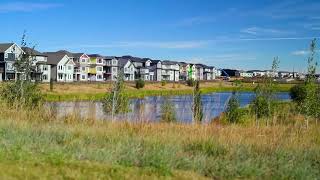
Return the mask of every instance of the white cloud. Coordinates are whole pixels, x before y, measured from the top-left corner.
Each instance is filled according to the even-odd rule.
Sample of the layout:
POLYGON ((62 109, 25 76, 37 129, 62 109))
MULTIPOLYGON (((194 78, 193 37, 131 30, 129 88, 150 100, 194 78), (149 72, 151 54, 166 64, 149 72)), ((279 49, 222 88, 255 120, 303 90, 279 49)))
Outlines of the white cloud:
POLYGON ((287 31, 283 30, 267 28, 255 27, 251 27, 241 30, 242 33, 244 33, 252 35, 279 35, 292 34, 292 32, 287 31))
POLYGON ((297 50, 299 51, 295 51, 290 54, 298 56, 303 56, 308 54, 308 51, 304 50, 297 50))
POLYGON ((11 2, 9 3, 4 3, 0 4, 0 13, 17 12, 31 12, 35 10, 43 10, 52 8, 61 7, 62 5, 63 4, 51 3, 36 3, 18 2, 11 2))

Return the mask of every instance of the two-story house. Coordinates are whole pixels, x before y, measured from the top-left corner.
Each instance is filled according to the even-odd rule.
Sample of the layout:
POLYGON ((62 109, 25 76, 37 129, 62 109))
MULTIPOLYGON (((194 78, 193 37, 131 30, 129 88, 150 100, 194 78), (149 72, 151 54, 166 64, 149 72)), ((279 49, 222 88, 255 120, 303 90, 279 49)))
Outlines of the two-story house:
POLYGON ((23 51, 30 56, 30 60, 32 61, 33 70, 31 74, 31 80, 36 81, 46 82, 50 82, 51 76, 51 65, 47 64, 47 55, 38 51, 33 48, 27 47, 22 47, 23 51))
POLYGON ((150 74, 151 78, 150 76, 150 81, 161 81, 162 79, 162 73, 161 75, 162 69, 162 62, 159 60, 151 60, 151 65, 150 63, 149 71, 151 72, 150 74))
POLYGON ((71 53, 72 57, 73 60, 75 64, 74 71, 74 80, 77 81, 88 81, 88 77, 89 67, 90 57, 84 53, 71 53))
POLYGON ((104 74, 103 71, 104 61, 104 57, 102 55, 96 54, 92 54, 88 56, 90 57, 90 59, 89 66, 90 66, 88 74, 88 77, 89 81, 101 81, 105 80, 103 78, 104 74))
POLYGON ((51 78, 53 81, 62 82, 73 82, 74 80, 74 68, 75 64, 73 61, 66 53, 57 51, 59 52, 48 52, 44 53, 47 57, 47 64, 51 65, 51 78))
POLYGON ((120 70, 122 74, 123 72, 124 80, 127 81, 134 81, 135 79, 135 67, 133 63, 128 59, 120 58, 118 59, 119 67, 119 72, 120 70))
POLYGON ((196 64, 196 79, 202 81, 200 80, 204 80, 203 76, 204 74, 204 65, 202 64, 196 64))
POLYGON ((169 81, 179 81, 180 71, 179 63, 178 62, 168 61, 162 61, 162 69, 161 74, 162 76, 162 80, 169 81))
POLYGON ((15 80, 17 77, 17 73, 14 66, 15 61, 19 59, 22 55, 24 53, 23 51, 17 44, 13 43, 2 43, 4 44, 0 44, 0 72, 1 76, 0 77, 0 81, 5 80, 15 80))
POLYGON ((104 59, 103 72, 104 76, 104 80, 109 81, 115 81, 118 75, 119 64, 118 59, 117 57, 113 56, 106 56, 104 59))

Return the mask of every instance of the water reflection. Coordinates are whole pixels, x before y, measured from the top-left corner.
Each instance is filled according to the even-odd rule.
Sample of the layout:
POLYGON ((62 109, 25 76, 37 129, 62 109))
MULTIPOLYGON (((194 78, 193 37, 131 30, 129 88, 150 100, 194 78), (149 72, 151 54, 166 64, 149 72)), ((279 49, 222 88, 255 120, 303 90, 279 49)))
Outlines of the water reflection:
MULTIPOLYGON (((159 121, 161 117, 161 105, 165 102, 165 97, 157 96, 153 96, 149 97, 146 97, 142 99, 132 99, 130 102, 130 112, 128 113, 118 115, 114 118, 119 121, 149 121, 147 122, 159 121)), ((93 119, 110 120, 111 116, 105 113, 104 114, 102 103, 100 102, 54 102, 46 104, 54 110, 58 117, 65 116, 69 114, 76 113, 82 117, 87 118, 93 119)), ((214 118, 221 114, 225 110, 228 99, 231 97, 232 93, 228 92, 222 92, 220 93, 216 93, 206 94, 202 96, 203 109, 204 117, 204 122, 210 122, 214 118)), ((181 122, 188 123, 192 122, 192 95, 186 95, 184 96, 175 96, 167 97, 170 102, 171 102, 176 113, 177 119, 181 122)), ((250 92, 244 92, 239 94, 240 105, 243 106, 247 105, 251 102, 254 97, 254 94, 250 92)), ((290 98, 289 93, 277 93, 277 98, 280 100, 289 100, 290 98)))

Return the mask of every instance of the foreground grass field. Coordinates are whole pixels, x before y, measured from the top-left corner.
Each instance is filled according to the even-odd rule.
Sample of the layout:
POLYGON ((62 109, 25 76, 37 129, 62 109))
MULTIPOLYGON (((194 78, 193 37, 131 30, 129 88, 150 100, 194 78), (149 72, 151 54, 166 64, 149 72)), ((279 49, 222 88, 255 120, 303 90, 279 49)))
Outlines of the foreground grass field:
MULTIPOLYGON (((100 100, 104 97, 106 93, 111 91, 112 85, 111 83, 82 83, 62 84, 54 84, 54 88, 51 92, 49 84, 41 84, 40 86, 43 93, 46 94, 45 99, 48 101, 63 101, 86 100, 100 100)), ((143 89, 136 89, 134 83, 126 83, 126 91, 129 97, 134 98, 139 98, 147 96, 158 95, 181 95, 192 94, 193 88, 188 86, 184 83, 169 83, 163 86, 159 83, 147 83, 143 89)), ((201 89, 203 93, 217 92, 228 91, 233 91, 236 87, 230 82, 226 82, 201 82, 201 89)), ((257 84, 247 83, 243 83, 241 91, 253 91, 257 84)), ((279 84, 277 91, 288 91, 294 85, 290 84, 279 84)))
POLYGON ((222 126, 218 124, 198 125, 168 124, 160 124, 102 122, 91 120, 79 120, 76 116, 63 119, 58 119, 46 112, 9 110, 0 112, 1 117, 0 124, 0 179, 16 178, 21 179, 64 179, 68 178, 87 179, 101 178, 112 179, 199 179, 203 178, 218 179, 316 179, 320 177, 320 127, 311 123, 308 129, 302 120, 291 125, 259 126, 249 124, 245 126, 237 125, 228 125, 222 126))

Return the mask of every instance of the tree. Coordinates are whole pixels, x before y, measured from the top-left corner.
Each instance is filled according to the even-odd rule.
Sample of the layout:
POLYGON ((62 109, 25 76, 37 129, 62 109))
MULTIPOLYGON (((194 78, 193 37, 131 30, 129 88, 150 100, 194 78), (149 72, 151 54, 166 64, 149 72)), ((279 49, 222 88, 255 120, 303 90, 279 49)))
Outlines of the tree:
MULTIPOLYGON (((2 89, 1 93, 1 97, 5 102, 11 106, 15 105, 15 106, 20 108, 23 107, 33 107, 41 105, 43 100, 41 92, 38 87, 36 83, 31 82, 31 75, 33 71, 35 59, 36 57, 34 51, 35 46, 34 45, 31 51, 27 51, 21 54, 15 61, 14 66, 16 71, 20 76, 16 77, 16 82, 6 84, 2 89)), ((24 30, 21 43, 21 47, 27 46, 26 37, 26 33, 24 30)))
POLYGON ((226 110, 226 115, 228 122, 232 123, 236 123, 240 121, 241 117, 240 105, 237 93, 235 92, 233 92, 232 95, 228 101, 227 107, 226 110))
MULTIPOLYGON (((272 74, 268 76, 265 76, 261 84, 258 85, 255 89, 255 99, 252 101, 251 106, 252 111, 255 113, 257 119, 264 117, 270 118, 273 115, 275 107, 275 97, 276 83, 274 82, 274 78, 276 75, 277 70, 280 62, 278 57, 275 57, 272 63, 272 74)), ((268 123, 269 119, 267 122, 267 126, 269 124, 268 123)))
POLYGON ((200 83, 201 82, 197 81, 196 80, 193 94, 193 108, 192 106, 193 114, 193 119, 194 121, 200 123, 198 122, 202 122, 203 116, 202 105, 201 98, 200 83))
POLYGON ((103 105, 105 112, 110 113, 112 116, 112 121, 113 119, 115 114, 124 113, 129 111, 129 100, 128 96, 124 93, 124 87, 125 89, 124 82, 123 73, 119 72, 115 82, 113 83, 113 87, 111 93, 107 93, 106 97, 103 100, 103 105))
POLYGON ((318 107, 319 99, 320 101, 319 94, 319 88, 317 87, 316 80, 316 70, 317 66, 316 53, 316 47, 317 49, 316 43, 316 39, 313 39, 310 46, 310 54, 307 61, 308 61, 308 74, 306 79, 305 82, 306 93, 305 98, 302 104, 302 112, 306 115, 307 127, 309 122, 309 118, 315 118, 317 124, 317 120, 320 116, 320 108, 318 107))

